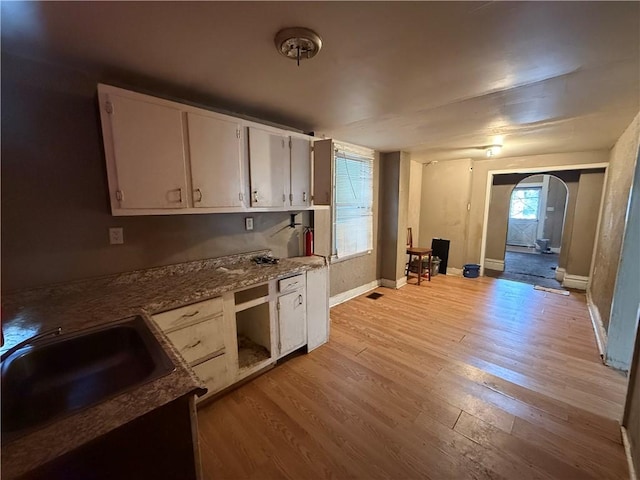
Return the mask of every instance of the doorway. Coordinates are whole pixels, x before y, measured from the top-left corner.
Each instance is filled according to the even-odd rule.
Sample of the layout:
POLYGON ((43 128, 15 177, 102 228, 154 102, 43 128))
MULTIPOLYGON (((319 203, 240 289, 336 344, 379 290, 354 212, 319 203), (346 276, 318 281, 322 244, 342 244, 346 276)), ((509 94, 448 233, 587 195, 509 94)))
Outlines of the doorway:
POLYGON ((509 204, 505 206, 507 221, 507 231, 503 241, 504 261, 502 271, 487 271, 487 275, 545 287, 561 289, 562 285, 557 279, 556 273, 559 263, 568 197, 568 189, 564 181, 554 175, 538 174, 523 178, 513 185, 509 197, 503 200, 509 204))

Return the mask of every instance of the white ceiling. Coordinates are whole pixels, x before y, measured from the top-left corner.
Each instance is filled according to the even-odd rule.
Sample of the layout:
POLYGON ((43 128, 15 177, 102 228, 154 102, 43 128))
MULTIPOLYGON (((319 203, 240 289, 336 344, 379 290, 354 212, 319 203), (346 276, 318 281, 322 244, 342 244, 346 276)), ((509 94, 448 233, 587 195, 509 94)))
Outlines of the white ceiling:
POLYGON ((147 2, 110 2, 26 3, 2 2, 2 49, 15 55, 65 63, 108 80, 138 78, 140 82, 130 87, 147 88, 153 81, 192 92, 194 97, 213 99, 209 106, 225 108, 384 151, 405 150, 419 153, 421 161, 484 156, 480 147, 501 139, 505 145, 502 156, 510 156, 610 148, 640 108, 640 2, 147 2), (317 31, 325 44, 318 56, 296 67, 296 63, 279 55, 272 41, 276 32, 287 26, 305 26, 317 31))

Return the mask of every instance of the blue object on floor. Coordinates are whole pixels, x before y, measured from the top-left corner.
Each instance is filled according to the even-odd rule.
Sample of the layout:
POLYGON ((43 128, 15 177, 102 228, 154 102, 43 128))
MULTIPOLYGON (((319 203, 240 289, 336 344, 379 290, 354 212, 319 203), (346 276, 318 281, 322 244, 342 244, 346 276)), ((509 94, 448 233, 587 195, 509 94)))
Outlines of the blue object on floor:
POLYGON ((479 275, 480 265, 478 264, 465 264, 463 267, 463 276, 469 278, 477 278, 479 275))

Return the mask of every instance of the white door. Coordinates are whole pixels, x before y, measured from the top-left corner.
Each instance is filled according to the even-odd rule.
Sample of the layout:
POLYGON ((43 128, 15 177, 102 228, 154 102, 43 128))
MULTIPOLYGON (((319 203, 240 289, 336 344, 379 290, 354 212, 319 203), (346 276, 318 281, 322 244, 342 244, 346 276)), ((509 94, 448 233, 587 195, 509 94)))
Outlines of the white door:
POLYGON ((306 302, 305 289, 301 288, 289 294, 283 295, 278 298, 279 336, 279 358, 304 345, 307 339, 306 320, 306 302))
POLYGON ((538 224, 538 220, 516 219, 510 218, 508 224, 507 245, 525 246, 529 247, 534 246, 537 236, 538 224))
POLYGON ((290 205, 304 207, 309 206, 310 202, 311 178, 311 157, 310 140, 303 138, 291 137, 291 149, 290 153, 291 163, 291 170, 290 205))
POLYGON ((212 208, 217 207, 231 207, 242 206, 240 135, 241 127, 239 123, 212 117, 188 113, 188 130, 194 207, 212 208))
POLYGON ((289 167, 288 137, 256 128, 249 127, 249 146, 251 197, 251 207, 283 207, 285 203, 285 167, 289 167))
POLYGON ((111 94, 108 97, 110 119, 117 180, 117 196, 122 209, 179 208, 185 208, 187 191, 182 115, 179 109, 111 94))

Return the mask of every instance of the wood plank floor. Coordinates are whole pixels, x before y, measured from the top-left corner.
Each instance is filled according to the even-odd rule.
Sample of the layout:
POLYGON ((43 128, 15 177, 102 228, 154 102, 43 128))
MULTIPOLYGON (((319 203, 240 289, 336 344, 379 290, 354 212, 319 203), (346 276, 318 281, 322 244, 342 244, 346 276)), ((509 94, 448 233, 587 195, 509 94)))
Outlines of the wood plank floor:
POLYGON ((409 285, 399 290, 377 288, 384 296, 375 301, 362 296, 331 309, 331 342, 306 355, 295 357, 198 411, 204 479, 426 478, 435 479, 627 479, 628 472, 618 424, 624 399, 627 378, 601 365, 583 294, 573 293, 568 297, 533 290, 531 285, 487 278, 469 279, 439 275, 419 286, 409 285))

